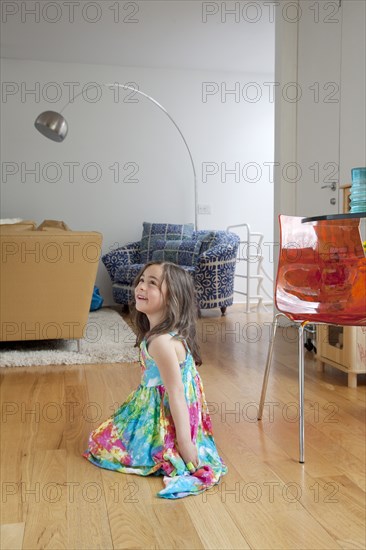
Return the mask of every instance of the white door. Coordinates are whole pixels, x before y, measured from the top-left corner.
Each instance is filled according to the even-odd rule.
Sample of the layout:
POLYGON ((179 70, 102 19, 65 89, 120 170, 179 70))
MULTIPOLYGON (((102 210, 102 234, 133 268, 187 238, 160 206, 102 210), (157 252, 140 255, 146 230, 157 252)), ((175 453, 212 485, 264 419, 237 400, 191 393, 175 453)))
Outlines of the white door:
POLYGON ((355 167, 366 166, 366 61, 366 2, 358 0, 347 0, 342 3, 342 46, 341 79, 342 97, 340 121, 341 126, 340 137, 340 179, 341 185, 351 183, 351 170, 355 167))
MULTIPOLYGON (((339 177, 340 102, 341 36, 342 12, 338 0, 330 2, 312 2, 301 0, 299 4, 300 8, 298 16, 298 84, 296 92, 297 110, 297 162, 288 176, 296 179, 296 214, 306 216, 337 213, 342 210, 338 199, 339 177)), ((294 96, 287 100, 294 101, 294 96)))

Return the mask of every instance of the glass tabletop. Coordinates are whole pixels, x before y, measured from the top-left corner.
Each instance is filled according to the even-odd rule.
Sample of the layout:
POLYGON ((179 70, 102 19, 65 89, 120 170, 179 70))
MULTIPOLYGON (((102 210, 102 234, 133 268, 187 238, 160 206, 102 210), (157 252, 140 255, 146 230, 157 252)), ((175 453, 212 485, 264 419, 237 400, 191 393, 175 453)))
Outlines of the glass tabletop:
POLYGON ((318 221, 331 220, 338 220, 358 218, 365 218, 366 216, 366 212, 348 212, 346 213, 336 214, 324 215, 318 216, 306 217, 301 220, 302 223, 314 222, 318 221))

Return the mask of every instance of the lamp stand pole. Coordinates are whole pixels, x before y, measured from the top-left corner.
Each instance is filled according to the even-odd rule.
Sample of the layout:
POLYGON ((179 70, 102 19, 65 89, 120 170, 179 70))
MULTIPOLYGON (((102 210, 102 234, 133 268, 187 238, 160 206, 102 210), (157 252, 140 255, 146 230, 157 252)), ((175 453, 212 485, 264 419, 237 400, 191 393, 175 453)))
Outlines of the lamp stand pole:
MULTIPOLYGON (((196 231, 198 228, 197 214, 198 202, 197 177, 194 163, 191 151, 185 138, 180 128, 176 122, 164 107, 157 101, 154 98, 134 87, 118 83, 110 84, 103 83, 102 86, 109 88, 113 88, 117 87, 126 90, 130 90, 144 97, 156 105, 159 109, 163 111, 173 124, 177 130, 184 144, 189 156, 193 173, 194 187, 194 224, 196 231)), ((71 102, 70 100, 62 109, 59 114, 61 114, 71 102)), ((79 92, 73 99, 73 101, 79 97, 83 92, 79 92)))

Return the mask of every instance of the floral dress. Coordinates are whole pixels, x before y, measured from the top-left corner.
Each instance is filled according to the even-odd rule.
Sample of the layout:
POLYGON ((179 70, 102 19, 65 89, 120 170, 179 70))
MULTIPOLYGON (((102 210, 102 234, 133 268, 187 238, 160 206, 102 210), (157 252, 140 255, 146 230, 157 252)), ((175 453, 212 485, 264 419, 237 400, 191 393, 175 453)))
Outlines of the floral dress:
POLYGON ((197 371, 192 355, 184 342, 186 349, 186 357, 180 366, 190 418, 191 437, 198 450, 199 466, 193 474, 189 472, 177 449, 174 423, 169 405, 169 399, 157 366, 147 349, 147 344, 144 339, 140 346, 140 360, 142 373, 141 382, 137 389, 129 395, 127 399, 115 413, 90 434, 88 447, 83 456, 97 466, 111 470, 144 476, 151 475, 163 475, 164 487, 156 496, 171 499, 181 498, 190 495, 196 495, 217 484, 221 476, 227 473, 227 468, 219 455, 213 438, 211 421, 200 377, 197 371))

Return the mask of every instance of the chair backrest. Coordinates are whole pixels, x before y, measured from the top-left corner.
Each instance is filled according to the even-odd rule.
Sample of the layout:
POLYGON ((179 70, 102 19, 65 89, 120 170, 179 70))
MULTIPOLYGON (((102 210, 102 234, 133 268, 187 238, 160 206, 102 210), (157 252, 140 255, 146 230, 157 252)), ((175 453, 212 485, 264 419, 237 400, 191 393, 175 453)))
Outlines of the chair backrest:
POLYGON ((327 220, 310 223, 302 223, 303 218, 280 215, 279 219, 280 223, 280 250, 275 293, 276 308, 294 320, 309 320, 333 324, 357 326, 366 325, 366 260, 359 228, 360 219, 327 220))

